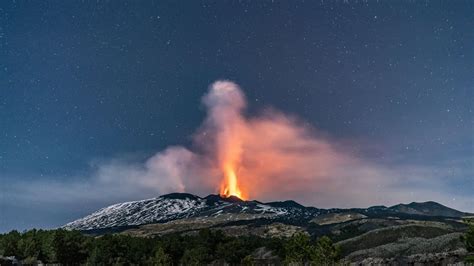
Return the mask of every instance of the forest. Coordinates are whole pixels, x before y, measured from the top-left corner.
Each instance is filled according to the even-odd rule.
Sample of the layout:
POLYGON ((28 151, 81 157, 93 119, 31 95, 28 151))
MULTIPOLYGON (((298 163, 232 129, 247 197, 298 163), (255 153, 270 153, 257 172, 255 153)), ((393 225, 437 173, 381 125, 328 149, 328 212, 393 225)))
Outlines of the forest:
MULTIPOLYGON (((219 262, 226 262, 232 264, 254 265, 263 259, 251 255, 258 249, 270 252, 271 256, 262 260, 282 260, 287 263, 295 263, 310 262, 320 264, 327 264, 335 262, 340 259, 340 249, 327 237, 312 239, 306 234, 297 234, 290 238, 263 238, 255 236, 249 236, 233 237, 224 235, 221 231, 215 231, 204 229, 193 235, 183 235, 173 234, 160 237, 146 238, 115 234, 109 234, 101 236, 91 236, 85 235, 78 231, 71 231, 60 229, 54 230, 31 230, 22 233, 15 231, 0 235, 0 253, 4 258, 13 256, 24 264, 49 263, 57 263, 66 265, 89 264, 93 265, 102 264, 108 265, 112 264, 119 265, 129 264, 150 265, 200 265, 219 262)), ((5 260, 2 265, 7 264, 5 260)))
MULTIPOLYGON (((234 265, 258 265, 271 263, 296 264, 326 265, 335 263, 341 259, 341 250, 329 237, 312 238, 306 234, 299 233, 287 238, 264 238, 256 236, 241 236, 237 237, 227 236, 223 232, 216 230, 203 229, 194 234, 172 234, 154 237, 136 237, 120 234, 108 234, 100 236, 86 235, 79 231, 71 231, 62 229, 50 230, 38 230, 35 229, 23 232, 13 231, 0 235, 0 265, 8 265, 13 257, 23 264, 52 263, 66 265, 98 265, 186 265, 221 264, 225 262, 234 265), (267 255, 257 255, 258 251, 267 255)), ((474 252, 474 224, 471 224, 468 230, 462 238, 468 252, 474 252)), ((474 262, 474 256, 466 257, 466 262, 474 262)))

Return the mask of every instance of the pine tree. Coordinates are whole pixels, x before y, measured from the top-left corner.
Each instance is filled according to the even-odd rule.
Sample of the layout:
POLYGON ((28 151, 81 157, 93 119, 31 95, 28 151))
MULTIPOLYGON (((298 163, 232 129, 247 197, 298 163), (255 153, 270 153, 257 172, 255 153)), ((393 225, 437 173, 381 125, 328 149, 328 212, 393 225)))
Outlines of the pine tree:
POLYGON ((151 257, 149 261, 151 265, 156 266, 161 266, 172 265, 172 261, 170 256, 169 255, 165 253, 164 249, 160 246, 159 246, 155 248, 155 250, 154 255, 151 257))

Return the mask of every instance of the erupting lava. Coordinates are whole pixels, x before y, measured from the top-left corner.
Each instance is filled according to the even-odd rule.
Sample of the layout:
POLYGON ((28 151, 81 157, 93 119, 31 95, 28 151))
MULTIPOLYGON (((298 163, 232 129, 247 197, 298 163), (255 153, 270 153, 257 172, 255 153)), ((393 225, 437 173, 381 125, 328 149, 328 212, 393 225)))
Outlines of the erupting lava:
POLYGON ((245 106, 245 100, 243 95, 237 85, 231 82, 223 81, 217 81, 212 86, 210 93, 204 97, 204 103, 208 106, 209 110, 207 121, 207 125, 216 131, 213 141, 215 141, 217 163, 220 171, 223 176, 220 186, 220 196, 225 197, 235 196, 243 199, 247 198, 239 183, 236 170, 240 167, 242 158, 244 135, 247 130, 245 122, 241 112, 245 106))
POLYGON ((236 196, 241 199, 245 199, 238 185, 237 178, 236 174, 233 168, 229 166, 226 166, 224 172, 225 170, 225 178, 221 184, 220 193, 221 196, 224 197, 236 196))

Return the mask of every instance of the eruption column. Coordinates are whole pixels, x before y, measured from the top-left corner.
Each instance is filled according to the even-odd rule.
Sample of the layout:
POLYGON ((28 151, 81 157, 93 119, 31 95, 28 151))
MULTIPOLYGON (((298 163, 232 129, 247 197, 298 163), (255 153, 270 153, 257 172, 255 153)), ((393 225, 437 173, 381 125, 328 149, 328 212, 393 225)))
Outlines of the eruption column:
POLYGON ((220 194, 225 197, 236 196, 243 199, 245 195, 239 187, 238 178, 236 172, 241 161, 242 151, 242 139, 246 129, 241 113, 245 105, 245 100, 239 88, 234 83, 225 81, 218 81, 213 84, 211 89, 204 99, 204 103, 208 106, 209 114, 207 121, 208 125, 215 129, 215 144, 216 154, 220 170, 224 177, 220 186, 220 194))

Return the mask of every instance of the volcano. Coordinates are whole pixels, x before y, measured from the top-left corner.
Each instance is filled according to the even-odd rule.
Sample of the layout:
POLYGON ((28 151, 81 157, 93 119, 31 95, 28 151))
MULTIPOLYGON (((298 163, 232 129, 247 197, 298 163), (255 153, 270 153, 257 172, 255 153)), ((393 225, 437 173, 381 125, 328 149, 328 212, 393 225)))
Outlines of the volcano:
POLYGON ((314 217, 324 213, 328 213, 330 210, 322 210, 312 207, 304 207, 298 204, 287 204, 287 202, 275 202, 263 203, 255 200, 249 201, 243 200, 235 196, 226 197, 212 194, 202 198, 198 196, 186 193, 171 193, 156 198, 115 204, 99 210, 85 217, 72 222, 65 225, 64 228, 68 229, 83 230, 92 230, 108 228, 133 226, 156 223, 164 223, 175 220, 193 218, 203 218, 212 219, 228 215, 227 221, 236 221, 243 217, 246 220, 265 219, 276 220, 284 220, 289 223, 293 223, 297 221, 308 221, 314 217))
POLYGON ((254 200, 243 200, 235 196, 227 197, 213 194, 203 197, 187 193, 171 193, 156 198, 115 204, 101 209, 89 215, 64 225, 63 228, 87 231, 105 229, 134 227, 158 223, 162 224, 174 221, 194 219, 212 221, 213 219, 228 223, 243 222, 249 224, 253 222, 257 223, 279 223, 298 226, 314 223, 322 219, 330 219, 330 217, 349 215, 348 217, 383 218, 399 219, 403 220, 412 219, 417 220, 460 219, 471 214, 452 209, 435 202, 400 204, 391 207, 377 206, 366 208, 338 209, 325 209, 304 206, 292 200, 264 203, 254 200))
POLYGON ((453 209, 434 202, 399 204, 390 207, 382 206, 374 206, 367 208, 337 209, 326 209, 304 206, 292 200, 265 203, 254 200, 243 200, 235 196, 210 195, 202 197, 186 193, 172 193, 155 198, 114 204, 63 226, 66 229, 79 230, 86 234, 97 235, 115 233, 143 237, 150 237, 168 234, 194 234, 203 229, 219 230, 228 235, 235 236, 256 235, 262 237, 289 237, 297 233, 308 234, 313 237, 328 236, 340 246, 345 260, 352 262, 366 262, 377 258, 376 263, 401 263, 396 260, 402 257, 414 263, 436 262, 455 260, 466 252, 460 238, 467 229, 465 219, 471 219, 474 215, 453 209))

